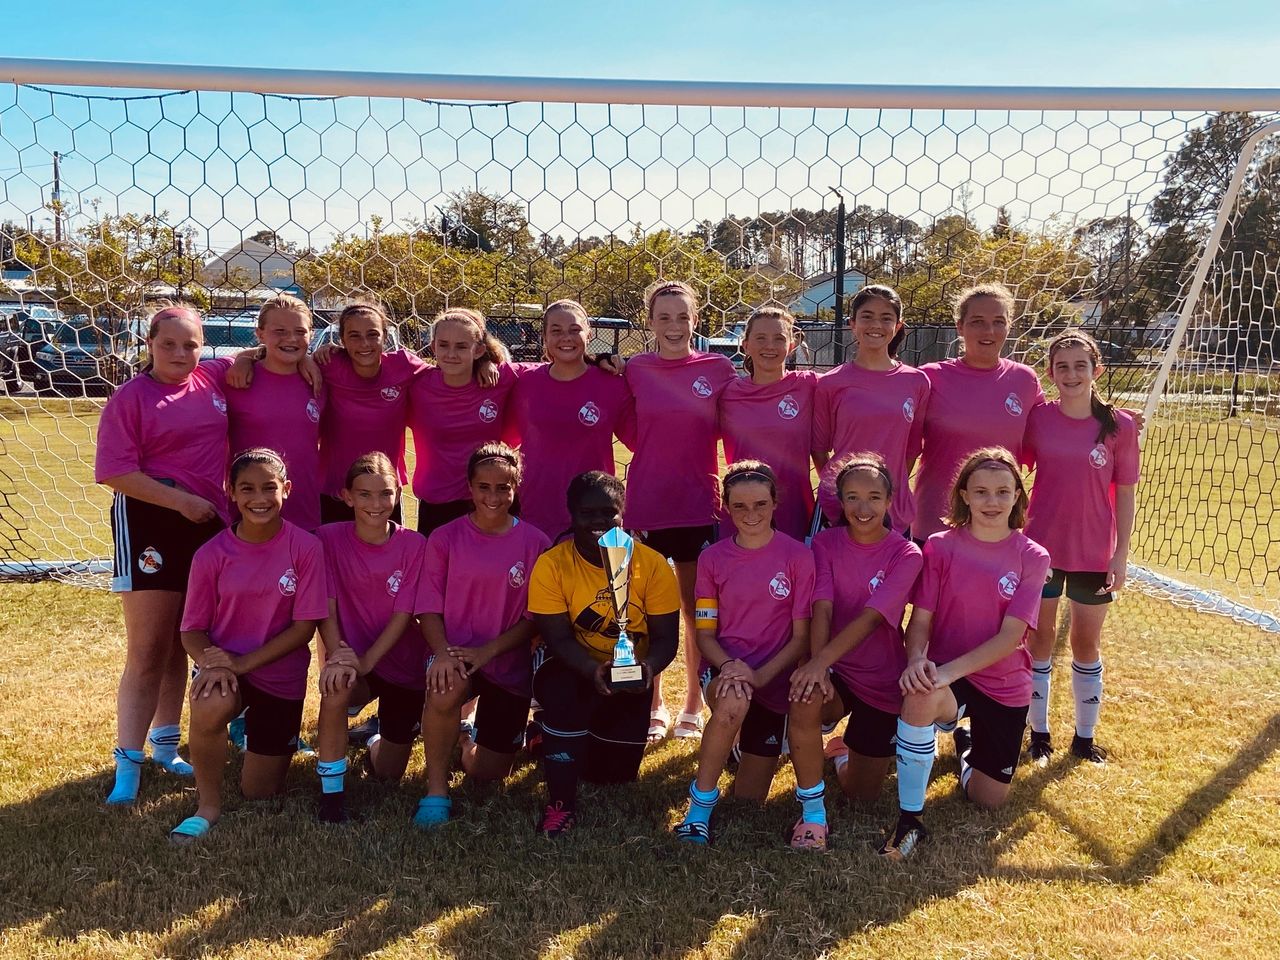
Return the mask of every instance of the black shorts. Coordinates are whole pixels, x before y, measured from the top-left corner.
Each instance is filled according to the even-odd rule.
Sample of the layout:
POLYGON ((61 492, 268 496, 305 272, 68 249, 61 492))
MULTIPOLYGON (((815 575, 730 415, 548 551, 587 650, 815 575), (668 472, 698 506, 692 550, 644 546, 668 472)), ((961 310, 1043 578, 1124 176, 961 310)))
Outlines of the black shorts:
MULTIPOLYGON (((769 758, 775 758, 781 755, 781 748, 787 733, 787 715, 774 712, 753 698, 749 705, 738 735, 739 746, 743 753, 769 758)), ((700 685, 705 698, 707 688, 719 673, 718 669, 708 666, 700 674, 700 685)))
POLYGON ((477 745, 501 754, 515 754, 523 744, 532 696, 513 693, 490 680, 480 672, 470 678, 470 694, 478 698, 476 709, 474 741, 477 745))
POLYGON ((424 536, 429 536, 432 531, 452 521, 468 514, 475 507, 473 502, 470 498, 437 503, 432 503, 419 500, 418 506, 417 531, 424 536))
POLYGON ((898 715, 884 711, 869 704, 859 697, 838 674, 831 672, 829 678, 849 719, 843 739, 851 752, 865 757, 880 759, 894 757, 896 753, 895 739, 897 731, 898 715))
POLYGON ((303 713, 304 700, 292 700, 278 697, 263 691, 242 675, 238 680, 241 701, 244 708, 246 751, 265 756, 291 756, 296 751, 303 713))
POLYGON ((1097 593, 1105 587, 1107 576, 1106 572, 1066 571, 1053 567, 1042 591, 1042 599, 1059 599, 1065 592, 1069 600, 1085 605, 1104 605, 1114 601, 1114 592, 1097 593))
POLYGON ((535 658, 533 692, 541 708, 540 720, 545 732, 567 736, 583 741, 583 751, 579 757, 582 778, 595 783, 622 783, 636 780, 647 743, 651 692, 647 689, 632 693, 622 692, 605 697, 597 691, 591 679, 584 677, 556 658, 548 656, 540 662, 535 658))
POLYGON ((408 688, 391 682, 372 672, 364 677, 372 698, 378 699, 379 734, 387 741, 394 744, 407 746, 413 743, 418 731, 421 720, 425 698, 425 689, 408 688))
MULTIPOLYGON (((1007 784, 1011 782, 1019 760, 1029 705, 1013 707, 1002 704, 982 693, 965 677, 951 683, 950 688, 958 703, 957 721, 966 716, 971 720, 972 748, 968 758, 970 765, 993 779, 1007 784)), ((944 732, 954 728, 954 724, 938 724, 944 732)))
POLYGON ((679 563, 689 563, 696 562, 702 551, 715 541, 715 527, 710 524, 700 526, 667 528, 638 532, 642 542, 669 560, 679 563))
POLYGON ((196 524, 176 511, 117 493, 114 497, 111 513, 114 553, 111 590, 116 593, 146 590, 186 591, 192 559, 197 549, 224 528, 220 519, 196 524))
MULTIPOLYGON (((321 525, 338 522, 354 521, 354 509, 346 504, 344 500, 321 494, 320 498, 321 516, 321 525)), ((402 500, 397 500, 390 517, 391 521, 402 524, 402 500)))

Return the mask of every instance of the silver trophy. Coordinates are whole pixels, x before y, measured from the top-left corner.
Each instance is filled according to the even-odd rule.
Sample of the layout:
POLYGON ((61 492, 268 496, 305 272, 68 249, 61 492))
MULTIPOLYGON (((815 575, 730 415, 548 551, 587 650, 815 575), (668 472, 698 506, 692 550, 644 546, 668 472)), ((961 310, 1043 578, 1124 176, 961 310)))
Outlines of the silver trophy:
POLYGON ((626 631, 628 619, 627 614, 631 582, 631 565, 634 549, 633 538, 621 528, 615 527, 603 534, 599 539, 603 564, 609 587, 609 594, 619 629, 619 635, 615 644, 609 674, 609 687, 620 692, 643 689, 645 685, 643 667, 636 659, 634 646, 626 631))

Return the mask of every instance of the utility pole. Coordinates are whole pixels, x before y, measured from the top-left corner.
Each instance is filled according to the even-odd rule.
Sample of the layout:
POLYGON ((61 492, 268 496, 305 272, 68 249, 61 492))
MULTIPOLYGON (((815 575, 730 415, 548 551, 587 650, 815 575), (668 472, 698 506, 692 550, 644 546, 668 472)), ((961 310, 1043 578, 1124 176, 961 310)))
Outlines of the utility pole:
POLYGON ((829 190, 837 196, 838 202, 835 235, 834 316, 833 339, 841 343, 838 362, 843 362, 845 351, 841 337, 844 324, 844 281, 846 269, 846 244, 845 223, 846 215, 845 202, 842 194, 838 188, 830 186, 829 190))
POLYGON ((60 243, 62 239, 61 210, 60 167, 60 154, 57 150, 52 153, 53 172, 52 205, 54 216, 54 225, 55 243, 60 243))

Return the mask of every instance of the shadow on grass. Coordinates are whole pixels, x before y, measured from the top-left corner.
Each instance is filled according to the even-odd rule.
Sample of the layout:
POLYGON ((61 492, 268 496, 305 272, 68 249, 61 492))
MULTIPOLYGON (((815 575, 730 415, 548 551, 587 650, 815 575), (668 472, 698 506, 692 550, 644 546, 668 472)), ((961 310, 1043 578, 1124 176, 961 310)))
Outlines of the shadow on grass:
POLYGON ((362 956, 394 945, 418 955, 432 950, 461 957, 531 957, 552 949, 582 957, 680 957, 709 944, 710 953, 734 957, 779 956, 816 958, 869 929, 896 923, 930 900, 955 894, 988 876, 1140 883, 1191 837, 1197 826, 1274 753, 1280 738, 1280 715, 1275 716, 1211 778, 1185 797, 1129 859, 1117 860, 1101 835, 1043 796, 1065 774, 1070 760, 1020 771, 1010 805, 992 813, 974 809, 955 793, 955 759, 944 745, 928 817, 936 839, 903 866, 881 863, 873 851, 895 812, 892 778, 877 804, 860 810, 840 800, 831 803, 835 849, 828 857, 795 855, 784 844, 797 810, 786 796, 759 807, 726 800, 718 814, 718 843, 709 851, 677 845, 668 829, 682 811, 696 756, 689 746, 667 742, 649 755, 639 784, 629 787, 584 787, 579 831, 555 844, 540 839, 533 828, 543 794, 536 772, 522 768, 506 790, 459 794, 459 819, 435 834, 422 834, 409 823, 422 783, 390 789, 352 779, 348 794, 358 821, 335 829, 314 822, 315 776, 312 763, 295 762, 286 796, 276 803, 233 804, 207 840, 187 850, 169 846, 165 832, 191 811, 194 796, 180 781, 149 771, 136 811, 104 809, 108 774, 73 780, 0 812, 0 875, 9 894, 0 904, 4 927, 36 923, 47 940, 65 942, 93 934, 140 943, 169 956, 245 951, 247 945, 285 942, 288 951, 337 958, 362 956), (1037 811, 1046 811, 1068 827, 1100 865, 1095 869, 1030 872, 1001 866, 999 860, 1027 836, 1037 811))

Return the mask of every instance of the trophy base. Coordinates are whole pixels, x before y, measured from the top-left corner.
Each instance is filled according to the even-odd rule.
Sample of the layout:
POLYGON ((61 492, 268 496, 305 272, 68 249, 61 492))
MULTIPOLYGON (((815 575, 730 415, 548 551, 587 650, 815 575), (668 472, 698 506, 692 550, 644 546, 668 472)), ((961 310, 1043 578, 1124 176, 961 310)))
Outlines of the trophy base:
POLYGON ((623 692, 629 692, 643 689, 645 685, 643 668, 639 663, 630 665, 612 665, 609 672, 609 685, 612 690, 623 692))

